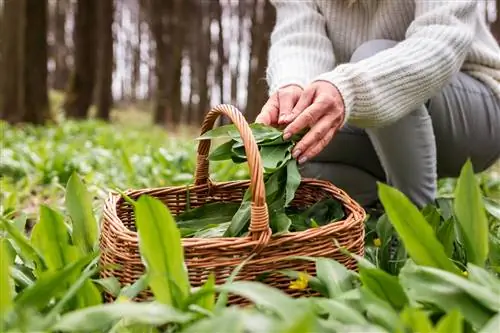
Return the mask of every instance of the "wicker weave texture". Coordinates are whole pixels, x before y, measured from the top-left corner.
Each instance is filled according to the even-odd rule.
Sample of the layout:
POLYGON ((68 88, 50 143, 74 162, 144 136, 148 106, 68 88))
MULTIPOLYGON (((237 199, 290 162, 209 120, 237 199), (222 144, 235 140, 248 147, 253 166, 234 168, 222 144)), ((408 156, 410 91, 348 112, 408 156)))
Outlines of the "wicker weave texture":
MULTIPOLYGON (((237 127, 243 139, 250 172, 250 180, 215 183, 208 178, 209 167, 207 158, 210 148, 210 140, 202 140, 199 145, 195 184, 188 186, 179 186, 125 191, 134 200, 145 194, 159 199, 168 207, 172 214, 177 215, 185 211, 188 201, 190 207, 194 208, 210 202, 241 202, 245 191, 250 188, 252 196, 252 209, 248 237, 216 238, 183 238, 184 255, 192 287, 202 286, 211 272, 215 275, 216 283, 222 284, 236 267, 251 255, 254 255, 238 274, 236 280, 259 281, 280 289, 293 296, 315 295, 310 289, 300 290, 289 289, 290 278, 275 272, 286 268, 315 275, 314 263, 307 261, 286 259, 291 256, 325 257, 335 259, 350 269, 357 270, 356 261, 341 252, 336 243, 351 252, 360 255, 364 254, 364 230, 365 211, 343 191, 327 181, 308 179, 302 179, 291 205, 300 208, 306 208, 325 198, 334 198, 342 203, 345 214, 345 219, 327 225, 298 232, 292 232, 281 235, 271 235, 265 199, 265 192, 262 163, 256 142, 248 125, 241 113, 230 105, 219 105, 208 113, 202 126, 202 134, 211 129, 217 117, 221 114, 227 115, 237 127)), ((123 286, 133 283, 143 274, 144 270, 139 251, 138 238, 135 227, 133 208, 119 194, 111 193, 105 202, 101 224, 101 233, 100 244, 102 265, 117 264, 122 268, 118 270, 104 269, 101 273, 102 277, 116 276, 123 286)), ((151 291, 147 290, 138 295, 137 300, 145 300, 151 297, 151 291)), ((231 295, 230 304, 246 304, 245 300, 231 295)), ((113 299, 111 295, 106 295, 109 302, 113 299)))

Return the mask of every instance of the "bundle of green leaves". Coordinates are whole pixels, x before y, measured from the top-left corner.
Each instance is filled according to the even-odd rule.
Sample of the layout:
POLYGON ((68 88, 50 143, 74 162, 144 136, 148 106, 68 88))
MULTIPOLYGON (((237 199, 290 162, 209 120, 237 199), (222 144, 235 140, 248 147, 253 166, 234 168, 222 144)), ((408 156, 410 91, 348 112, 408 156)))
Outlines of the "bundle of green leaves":
MULTIPOLYGON (((280 234, 292 231, 301 231, 340 220, 345 216, 341 204, 337 199, 327 198, 316 203, 310 207, 293 207, 291 203, 300 184, 301 178, 297 162, 292 156, 292 150, 295 144, 305 133, 305 130, 287 140, 283 140, 283 132, 276 128, 255 123, 250 125, 251 130, 257 144, 263 164, 266 195, 270 224, 273 234, 280 234)), ((177 216, 176 220, 183 237, 239 237, 247 235, 250 221, 251 199, 251 193, 247 189, 241 202, 211 202, 193 209, 188 209, 183 213, 177 216)), ((232 161, 237 164, 248 162, 242 138, 235 124, 218 127, 203 134, 198 139, 204 139, 217 140, 223 138, 230 139, 215 148, 207 158, 211 161, 232 161)))

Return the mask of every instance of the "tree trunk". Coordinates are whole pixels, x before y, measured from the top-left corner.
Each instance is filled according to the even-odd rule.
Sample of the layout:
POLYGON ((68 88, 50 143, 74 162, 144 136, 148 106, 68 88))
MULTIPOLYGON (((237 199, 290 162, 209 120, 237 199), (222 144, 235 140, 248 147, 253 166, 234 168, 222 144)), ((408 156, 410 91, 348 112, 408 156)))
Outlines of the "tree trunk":
POLYGON ((201 125, 205 114, 208 110, 210 98, 208 80, 208 76, 210 64, 210 53, 212 45, 212 41, 210 29, 211 19, 210 14, 207 12, 209 8, 207 4, 202 1, 200 3, 199 15, 201 26, 201 32, 198 36, 198 43, 199 47, 197 64, 198 66, 197 71, 198 75, 199 97, 199 103, 194 119, 196 125, 201 125))
POLYGON ((98 65, 97 67, 99 70, 97 74, 97 117, 104 120, 109 121, 110 111, 112 103, 112 85, 113 63, 113 40, 112 29, 114 10, 113 0, 100 0, 98 14, 98 65))
POLYGON ((151 29, 155 44, 155 65, 156 87, 154 113, 154 123, 156 124, 165 126, 167 122, 168 106, 168 63, 167 44, 165 36, 165 24, 168 19, 166 16, 166 2, 159 0, 151 0, 150 7, 150 13, 151 29))
POLYGON ((238 26, 237 43, 238 47, 237 48, 236 65, 233 67, 231 77, 231 103, 239 108, 238 97, 238 83, 241 57, 243 46, 243 22, 245 14, 245 5, 239 2, 236 4, 238 20, 238 26))
POLYGON ((74 68, 71 75, 67 92, 65 97, 64 108, 68 118, 83 119, 87 117, 88 110, 92 102, 95 82, 96 54, 96 44, 97 37, 95 28, 96 24, 97 10, 97 0, 78 0, 75 17, 74 38, 75 47, 74 48, 74 68))
POLYGON ((24 58, 25 12, 26 4, 26 0, 5 0, 4 5, 3 25, 1 30, 2 36, 2 64, 1 75, 3 79, 1 80, 2 90, 0 102, 0 118, 11 123, 16 123, 22 120, 24 112, 24 68, 23 70, 24 58))
POLYGON ((68 50, 65 39, 66 31, 65 26, 67 13, 69 9, 69 0, 57 0, 55 5, 54 18, 54 35, 53 56, 55 64, 53 79, 53 88, 57 90, 64 90, 66 86, 70 73, 67 62, 68 50))
POLYGON ((273 6, 266 0, 262 5, 259 0, 255 0, 256 11, 252 14, 251 41, 251 51, 249 60, 250 64, 249 68, 248 89, 246 112, 246 118, 250 121, 254 121, 261 109, 267 99, 267 85, 261 78, 265 77, 265 71, 267 64, 267 52, 269 45, 269 38, 275 23, 275 11, 273 6))
POLYGON ((491 24, 490 27, 491 31, 495 37, 498 43, 500 44, 500 0, 496 0, 496 10, 497 12, 496 21, 491 24))
POLYGON ((23 121, 36 124, 42 124, 49 116, 49 106, 47 86, 47 61, 48 57, 47 46, 47 27, 48 5, 47 0, 39 0, 35 1, 27 1, 25 14, 26 22, 24 67, 25 111, 23 121))
POLYGON ((171 17, 171 25, 167 32, 171 34, 171 41, 170 45, 171 53, 171 71, 169 79, 169 93, 171 104, 170 108, 172 117, 172 125, 175 126, 180 123, 183 110, 183 105, 181 99, 181 81, 182 59, 185 42, 185 20, 188 14, 185 10, 189 8, 186 4, 185 0, 175 0, 173 12, 169 13, 171 17))

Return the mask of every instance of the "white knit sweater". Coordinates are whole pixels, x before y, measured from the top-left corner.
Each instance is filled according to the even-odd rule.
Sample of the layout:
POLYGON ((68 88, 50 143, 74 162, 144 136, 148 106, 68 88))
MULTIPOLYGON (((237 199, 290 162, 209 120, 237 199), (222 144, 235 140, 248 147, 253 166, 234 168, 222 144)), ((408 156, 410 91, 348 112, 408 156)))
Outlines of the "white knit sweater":
POLYGON ((344 100, 346 112, 346 121, 360 127, 376 127, 391 123, 411 112, 439 91, 456 72, 463 71, 487 84, 500 99, 500 48, 482 20, 475 0, 271 0, 277 10, 277 22, 271 37, 267 74, 270 93, 285 85, 294 83, 303 87, 315 80, 327 80, 338 88, 344 100), (351 55, 362 43, 375 39, 387 39, 400 42, 397 46, 383 51, 368 59, 355 63, 349 63, 351 55))

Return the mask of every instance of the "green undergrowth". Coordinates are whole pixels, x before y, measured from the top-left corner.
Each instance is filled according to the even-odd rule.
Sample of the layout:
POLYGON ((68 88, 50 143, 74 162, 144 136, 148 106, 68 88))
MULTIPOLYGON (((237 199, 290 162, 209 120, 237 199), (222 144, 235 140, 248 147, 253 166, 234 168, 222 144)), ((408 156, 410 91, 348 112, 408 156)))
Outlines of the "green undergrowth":
MULTIPOLYGON (((289 258, 312 261, 316 264, 316 275, 310 275, 293 269, 277 272, 289 278, 289 288, 298 289, 309 287, 321 293, 318 297, 291 298, 282 291, 257 281, 239 281, 237 272, 249 262, 243 262, 222 285, 216 285, 214 276, 209 273, 202 287, 193 288, 185 266, 180 221, 157 199, 144 195, 133 201, 141 255, 146 268, 145 274, 131 285, 123 285, 114 277, 99 277, 99 220, 103 197, 108 190, 193 183, 196 144, 193 139, 172 137, 158 130, 141 131, 89 121, 82 123, 67 122, 57 127, 33 128, 12 128, 3 124, 2 156, 0 167, 2 181, 0 231, 0 332, 181 332, 282 333, 391 332, 497 332, 500 322, 500 183, 496 173, 475 174, 470 162, 465 163, 459 178, 441 180, 437 202, 419 211, 402 193, 387 185, 377 184, 384 214, 369 216, 366 222, 366 254, 362 258, 339 249, 358 260, 359 271, 352 271, 330 258, 289 258), (226 305, 229 294, 240 296, 252 302, 253 306, 244 308, 226 305), (132 300, 144 288, 150 288, 154 295, 153 301, 138 303, 132 300), (104 304, 103 291, 115 295, 116 301, 104 304), (30 219, 36 222, 29 235, 24 232, 30 219)), ((212 162, 212 177, 219 180, 246 179, 245 163, 221 160, 212 162)))

